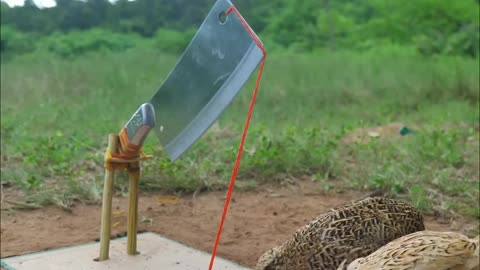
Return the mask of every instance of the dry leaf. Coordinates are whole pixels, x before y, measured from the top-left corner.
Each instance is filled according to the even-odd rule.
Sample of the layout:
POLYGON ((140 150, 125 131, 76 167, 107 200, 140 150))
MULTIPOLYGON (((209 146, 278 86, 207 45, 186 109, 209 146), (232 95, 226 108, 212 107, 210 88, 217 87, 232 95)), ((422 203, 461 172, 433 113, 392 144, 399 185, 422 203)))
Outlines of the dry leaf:
POLYGON ((112 213, 116 216, 120 216, 124 214, 124 211, 116 211, 112 213))
POLYGON ((156 201, 160 204, 177 204, 179 202, 179 198, 177 196, 169 195, 163 195, 161 196, 157 196, 156 201))

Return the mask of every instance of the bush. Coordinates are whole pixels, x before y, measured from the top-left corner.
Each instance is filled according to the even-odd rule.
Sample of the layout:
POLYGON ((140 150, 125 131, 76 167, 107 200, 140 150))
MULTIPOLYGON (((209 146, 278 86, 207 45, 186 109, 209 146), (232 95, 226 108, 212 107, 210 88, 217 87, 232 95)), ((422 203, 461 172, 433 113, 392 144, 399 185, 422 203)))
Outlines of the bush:
POLYGON ((443 54, 454 55, 467 55, 473 57, 478 57, 479 53, 479 43, 480 35, 479 26, 474 24, 470 24, 463 27, 458 31, 450 35, 446 35, 439 31, 433 31, 432 33, 420 35, 414 38, 417 47, 419 52, 425 55, 443 54))
POLYGON ((185 50, 189 43, 193 37, 196 31, 195 29, 191 29, 184 32, 177 31, 168 29, 159 29, 155 34, 153 38, 153 46, 160 49, 165 52, 172 53, 180 53, 185 50))
POLYGON ((102 29, 92 29, 94 30, 82 31, 76 31, 65 34, 56 33, 51 36, 46 38, 43 42, 43 49, 63 57, 71 57, 81 55, 89 52, 102 51, 123 51, 134 47, 143 40, 138 36, 133 34, 121 34, 102 29))
POLYGON ((1 33, 0 50, 2 54, 8 53, 9 54, 17 54, 29 52, 33 51, 35 48, 32 35, 25 34, 8 25, 1 25, 1 33))
POLYGON ((145 38, 133 33, 123 33, 115 32, 106 29, 96 28, 89 30, 66 32, 68 33, 56 32, 49 36, 45 36, 40 38, 36 38, 35 34, 21 32, 9 26, 2 26, 1 45, 1 50, 2 54, 7 53, 11 55, 28 53, 36 50, 51 53, 65 58, 69 58, 78 56, 93 52, 119 52, 127 50, 134 47, 150 47, 165 52, 178 54, 185 50, 195 33, 196 29, 187 30, 183 32, 167 29, 159 29, 152 38, 145 38))

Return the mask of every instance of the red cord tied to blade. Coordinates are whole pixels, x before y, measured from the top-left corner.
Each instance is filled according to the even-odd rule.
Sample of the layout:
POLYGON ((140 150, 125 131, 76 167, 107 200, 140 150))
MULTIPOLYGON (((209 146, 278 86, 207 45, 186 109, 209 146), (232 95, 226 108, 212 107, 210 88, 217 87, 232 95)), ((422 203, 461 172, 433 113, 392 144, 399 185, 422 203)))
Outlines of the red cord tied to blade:
POLYGON ((255 86, 249 108, 242 136, 235 163, 231 177, 229 186, 225 201, 224 207, 219 228, 217 233, 209 267, 209 270, 212 270, 223 227, 226 217, 231 199, 236 178, 240 164, 242 154, 244 148, 244 144, 248 130, 251 117, 252 116, 258 90, 263 72, 266 56, 266 51, 263 45, 244 19, 233 4, 226 12, 227 16, 233 11, 256 44, 262 51, 263 57, 260 64, 259 71, 257 77, 255 86))

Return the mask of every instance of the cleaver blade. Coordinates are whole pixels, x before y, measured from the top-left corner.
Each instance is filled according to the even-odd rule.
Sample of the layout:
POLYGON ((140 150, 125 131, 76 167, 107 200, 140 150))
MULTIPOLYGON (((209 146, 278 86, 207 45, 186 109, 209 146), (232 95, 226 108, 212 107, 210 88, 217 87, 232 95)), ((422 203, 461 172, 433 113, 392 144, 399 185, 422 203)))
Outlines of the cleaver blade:
MULTIPOLYGON (((264 56, 262 51, 247 30, 248 24, 243 25, 241 20, 232 12, 227 15, 226 11, 233 5, 229 0, 217 0, 191 41, 162 85, 148 102, 154 106, 156 123, 154 132, 165 149, 171 161, 176 160, 200 138, 228 106, 243 87, 257 67, 264 56)), ((250 29, 251 33, 255 35, 254 31, 250 29)))

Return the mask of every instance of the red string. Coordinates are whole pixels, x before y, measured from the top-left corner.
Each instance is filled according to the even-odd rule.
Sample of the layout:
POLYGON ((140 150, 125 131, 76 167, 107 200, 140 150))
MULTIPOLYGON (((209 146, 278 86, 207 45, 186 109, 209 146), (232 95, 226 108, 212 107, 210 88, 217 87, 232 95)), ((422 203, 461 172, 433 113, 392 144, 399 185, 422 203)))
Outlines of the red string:
POLYGON ((209 270, 212 270, 213 265, 221 235, 224 223, 233 191, 234 185, 240 164, 241 157, 243 152, 244 144, 246 137, 256 98, 262 75, 264 67, 266 56, 266 51, 261 42, 256 36, 252 30, 244 19, 240 14, 236 8, 233 4, 226 12, 227 16, 233 9, 234 12, 239 18, 241 22, 244 27, 248 32, 253 39, 257 46, 262 50, 263 56, 257 77, 255 86, 252 98, 250 104, 246 121, 237 155, 236 161, 233 169, 227 194, 222 215, 220 225, 217 233, 215 242, 209 266, 209 270))

